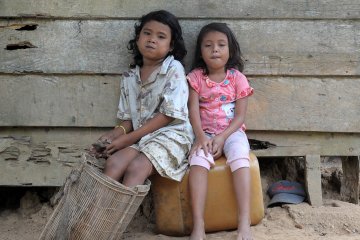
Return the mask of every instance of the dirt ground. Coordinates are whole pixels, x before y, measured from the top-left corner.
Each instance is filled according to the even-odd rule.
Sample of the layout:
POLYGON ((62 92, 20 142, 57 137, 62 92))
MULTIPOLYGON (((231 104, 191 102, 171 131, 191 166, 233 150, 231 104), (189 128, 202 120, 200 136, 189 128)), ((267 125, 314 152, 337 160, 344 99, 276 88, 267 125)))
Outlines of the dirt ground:
MULTIPOLYGON (((341 181, 341 159, 324 159, 322 169, 323 205, 319 207, 312 207, 306 202, 296 205, 289 204, 266 209, 264 219, 257 225, 251 228, 255 240, 301 240, 305 239, 310 240, 320 239, 333 240, 360 240, 360 206, 339 200, 339 188, 341 181)), ((49 203, 49 196, 53 195, 58 189, 41 190, 37 189, 29 190, 24 189, 20 192, 15 189, 0 189, 0 240, 31 240, 38 239, 53 210, 49 203)), ((165 239, 176 240, 189 239, 185 237, 171 237, 155 233, 155 227, 150 206, 141 208, 143 212, 148 213, 142 215, 137 213, 124 234, 122 239, 156 240, 165 239)), ((269 183, 284 176, 284 172, 290 173, 292 177, 301 178, 302 174, 296 176, 301 168, 296 162, 288 159, 284 161, 265 162, 261 166, 263 191, 266 192, 269 183), (281 166, 285 161, 288 167, 281 166), (294 171, 289 170, 292 167, 294 171), (279 169, 286 169, 281 171, 279 169)), ((208 234, 206 239, 235 239, 236 231, 226 231, 208 234)), ((265 205, 269 199, 265 194, 264 199, 265 205)))
MULTIPOLYGON (((324 200, 323 206, 319 207, 312 207, 306 203, 302 203, 297 205, 285 205, 267 209, 265 218, 256 226, 251 227, 254 239, 261 240, 297 239, 301 240, 306 239, 312 240, 319 239, 335 240, 342 239, 356 240, 360 239, 360 206, 336 200, 324 200)), ((46 222, 52 211, 48 204, 43 204, 36 212, 32 213, 19 209, 2 211, 0 215, 0 240, 33 240, 38 238, 46 222)), ((171 237, 157 234, 153 232, 154 226, 143 221, 136 221, 143 226, 132 226, 124 235, 124 239, 156 240, 165 239, 187 239, 187 237, 171 237)), ((207 234, 207 239, 234 239, 236 235, 236 231, 207 234)))

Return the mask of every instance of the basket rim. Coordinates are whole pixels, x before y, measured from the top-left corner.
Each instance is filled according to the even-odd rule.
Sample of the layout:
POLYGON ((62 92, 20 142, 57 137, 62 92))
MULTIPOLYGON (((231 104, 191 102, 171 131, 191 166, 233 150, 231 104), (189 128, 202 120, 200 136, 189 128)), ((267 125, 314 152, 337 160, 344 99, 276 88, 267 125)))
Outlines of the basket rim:
POLYGON ((116 191, 121 192, 127 191, 132 194, 142 195, 146 195, 150 189, 151 183, 152 182, 148 179, 145 180, 144 184, 135 186, 133 187, 128 187, 117 181, 107 176, 97 169, 95 168, 93 163, 89 160, 87 156, 85 156, 83 164, 83 171, 85 171, 101 183, 106 186, 116 191))

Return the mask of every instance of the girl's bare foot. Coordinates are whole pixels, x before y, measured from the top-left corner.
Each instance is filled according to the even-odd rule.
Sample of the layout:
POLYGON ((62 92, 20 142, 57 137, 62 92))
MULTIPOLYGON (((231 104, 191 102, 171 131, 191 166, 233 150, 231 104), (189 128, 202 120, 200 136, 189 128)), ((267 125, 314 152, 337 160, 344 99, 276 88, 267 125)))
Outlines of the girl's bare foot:
POLYGON ((189 239, 190 240, 205 240, 206 238, 205 232, 203 231, 197 232, 193 231, 190 236, 189 239))
POLYGON ((248 224, 240 224, 238 227, 238 231, 237 240, 251 240, 253 239, 252 236, 250 228, 250 225, 248 224))
POLYGON ((191 234, 189 238, 189 240, 205 240, 206 238, 205 230, 203 221, 202 223, 194 224, 194 226, 191 234))

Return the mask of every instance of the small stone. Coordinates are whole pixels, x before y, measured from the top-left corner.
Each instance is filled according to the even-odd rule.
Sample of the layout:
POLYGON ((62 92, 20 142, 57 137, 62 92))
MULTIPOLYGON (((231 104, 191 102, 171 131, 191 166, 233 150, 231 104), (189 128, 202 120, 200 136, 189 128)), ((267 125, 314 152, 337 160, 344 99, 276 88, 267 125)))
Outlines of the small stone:
POLYGON ((295 226, 295 227, 299 229, 303 229, 303 226, 300 224, 296 223, 295 226))

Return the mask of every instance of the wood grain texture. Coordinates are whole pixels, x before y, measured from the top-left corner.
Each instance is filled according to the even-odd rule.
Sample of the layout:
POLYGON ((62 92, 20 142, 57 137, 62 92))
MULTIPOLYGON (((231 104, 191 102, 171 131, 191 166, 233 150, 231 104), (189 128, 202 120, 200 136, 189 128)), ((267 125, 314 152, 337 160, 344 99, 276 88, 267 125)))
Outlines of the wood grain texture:
POLYGON ((351 19, 360 17, 360 3, 356 0, 346 0, 342 1, 330 0, 295 1, 287 0, 269 0, 265 2, 261 0, 243 0, 239 1, 235 0, 223 1, 212 0, 206 1, 197 1, 187 0, 177 1, 175 5, 172 1, 162 0, 148 0, 144 5, 142 0, 124 0, 120 1, 112 0, 105 0, 101 1, 91 0, 67 1, 43 0, 32 1, 22 0, 2 0, 0 3, 0 16, 5 17, 35 17, 70 18, 136 18, 150 11, 157 10, 160 8, 170 11, 180 18, 281 18, 294 18, 315 19, 328 18, 332 19, 343 18, 347 18, 351 19))
MULTIPOLYGON (((0 75, 0 94, 5 101, 0 101, 0 126, 76 127, 113 127, 116 123, 116 115, 119 96, 119 86, 120 76, 78 76, 0 75)), ((345 79, 317 78, 257 77, 259 78, 250 78, 250 83, 255 90, 254 95, 249 98, 249 103, 246 123, 248 130, 261 130, 327 132, 360 132, 359 118, 360 114, 360 98, 355 98, 360 88, 360 79, 354 78, 345 79)))
POLYGON ((73 167, 77 166, 80 162, 81 154, 83 152, 80 147, 65 143, 56 143, 31 144, 31 137, 19 137, 21 138, 11 137, 0 137, 0 163, 1 167, 0 176, 0 185, 13 186, 61 186, 73 167))
MULTIPOLYGON (((253 153, 260 157, 285 157, 287 156, 302 157, 308 154, 317 154, 321 156, 360 156, 360 133, 338 133, 304 132, 280 131, 255 131, 249 130, 246 131, 251 143, 258 141, 262 142, 262 147, 258 148, 256 144, 251 145, 256 148, 253 153)), ((0 128, 0 138, 31 139, 30 144, 41 145, 47 142, 54 144, 68 144, 80 147, 88 146, 95 141, 103 134, 112 128, 81 128, 77 127, 57 128, 35 128, 31 127, 5 128, 0 128)))
MULTIPOLYGON (((358 91, 360 87, 360 2, 356 0, 320 0, 308 1, 276 0, 184 1, 150 0, 145 3, 140 0, 68 1, 40 0, 34 1, 22 0, 0 0, 0 185, 61 186, 72 166, 76 165, 80 158, 80 153, 103 133, 115 125, 121 73, 128 68, 131 58, 125 46, 132 37, 134 24, 139 17, 147 12, 161 8, 171 11, 180 19, 188 52, 185 62, 188 71, 192 61, 196 36, 203 25, 213 21, 226 22, 237 36, 246 62, 245 72, 256 92, 250 97, 246 122, 248 138, 270 147, 253 151, 259 157, 306 156, 308 169, 316 165, 320 156, 351 156, 352 162, 344 167, 352 174, 345 182, 349 187, 342 189, 343 195, 348 195, 357 185, 358 174, 351 168, 357 164, 360 153, 360 103, 358 91)), ((320 203, 319 192, 318 171, 307 171, 311 195, 310 201, 320 203), (311 180, 311 173, 316 177, 315 181, 311 180)), ((358 197, 358 193, 351 195, 351 200, 358 197)))
POLYGON ((346 157, 342 158, 342 164, 343 176, 341 186, 340 194, 343 201, 352 202, 350 203, 358 204, 359 202, 359 156, 352 156, 350 157, 346 157))
MULTIPOLYGON (((32 72, 70 74, 84 73, 119 74, 127 69, 132 57, 126 48, 128 40, 132 39, 134 20, 106 20, 102 21, 90 20, 60 20, 54 21, 44 20, 20 21, 0 21, 0 43, 4 46, 14 45, 26 41, 34 47, 25 49, 11 50, 0 48, 0 73, 25 73, 32 72), (37 24, 37 29, 30 31, 18 31, 11 27, 21 24, 37 24)), ((360 38, 360 23, 356 21, 314 21, 284 20, 280 21, 268 20, 230 20, 225 22, 232 28, 238 39, 246 62, 245 73, 256 75, 296 75, 317 76, 322 75, 351 76, 360 74, 359 60, 360 38)), ((208 22, 204 20, 197 21, 183 20, 182 23, 186 45, 189 53, 185 62, 188 70, 191 64, 196 37, 200 28, 208 22)))
POLYGON ((59 126, 115 126, 118 101, 119 97, 119 86, 120 76, 114 77, 88 76, 42 76, 36 75, 10 76, 2 75, 0 78, 0 95, 3 99, 0 103, 0 126, 59 126))
POLYGON ((313 155, 328 156, 360 156, 360 133, 329 133, 311 132, 271 131, 251 131, 252 130, 246 132, 251 142, 252 139, 263 142, 263 145, 268 145, 268 148, 253 150, 256 156, 263 157, 285 157, 287 156, 302 157, 309 154, 313 155))
POLYGON ((246 123, 250 130, 269 130, 302 131, 346 132, 360 132, 360 99, 356 97, 360 88, 360 80, 354 78, 350 79, 318 78, 298 78, 270 77, 268 78, 257 78, 250 82, 255 89, 254 96, 249 98, 249 105, 246 123))
MULTIPOLYGON (((0 128, 0 185, 20 186, 21 185, 44 186, 61 186, 72 167, 77 166, 81 158, 81 154, 103 133, 110 129, 98 128, 52 128, 48 129, 38 128, 0 128)), ((248 137, 253 140, 268 142, 276 146, 266 149, 252 151, 262 161, 266 161, 266 157, 303 156, 352 156, 351 159, 356 163, 360 154, 360 134, 332 133, 317 133, 254 131, 248 131, 248 137)), ((344 196, 350 196, 345 193, 352 190, 355 185, 356 171, 351 170, 353 165, 346 165, 346 171, 351 172, 346 181, 347 187, 342 190, 344 196)), ((306 158, 311 162, 311 158, 306 158)), ((310 170, 308 174, 313 174, 310 170)))
POLYGON ((322 201, 322 196, 321 175, 320 165, 321 165, 320 159, 320 155, 306 155, 305 160, 305 182, 307 195, 307 199, 310 204, 317 207, 322 206, 323 202, 322 201))

